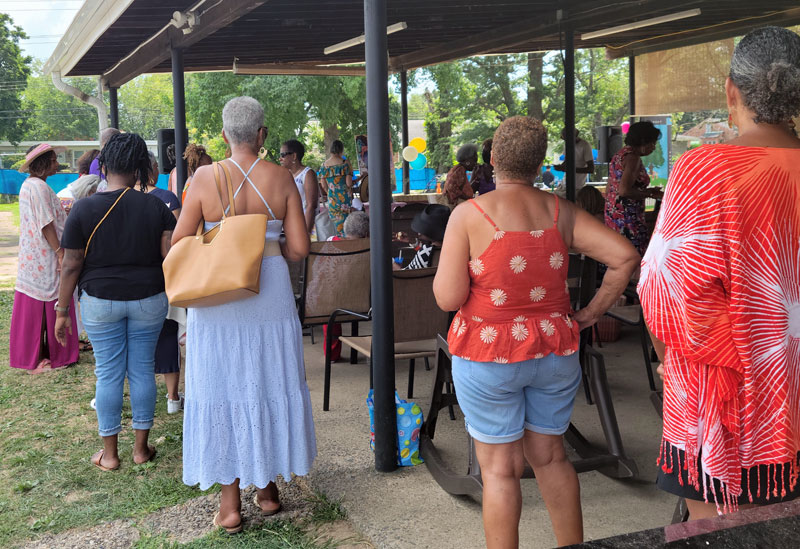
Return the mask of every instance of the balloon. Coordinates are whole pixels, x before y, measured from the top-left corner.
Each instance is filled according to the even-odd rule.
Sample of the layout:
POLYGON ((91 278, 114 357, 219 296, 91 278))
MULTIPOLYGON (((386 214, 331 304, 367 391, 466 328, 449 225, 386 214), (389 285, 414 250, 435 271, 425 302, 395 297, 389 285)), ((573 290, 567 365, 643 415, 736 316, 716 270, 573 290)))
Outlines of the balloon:
POLYGON ((418 157, 419 151, 415 147, 411 146, 406 146, 402 152, 402 156, 405 161, 412 162, 418 157))
POLYGON ((414 147, 419 153, 423 153, 426 149, 427 145, 425 140, 420 137, 416 137, 410 141, 409 146, 414 147))
POLYGON ((427 161, 427 157, 423 154, 418 154, 417 158, 414 161, 410 162, 410 167, 416 170, 425 168, 427 161))
POLYGON ((623 134, 627 134, 630 128, 630 122, 626 122, 628 121, 621 123, 621 130, 623 134))

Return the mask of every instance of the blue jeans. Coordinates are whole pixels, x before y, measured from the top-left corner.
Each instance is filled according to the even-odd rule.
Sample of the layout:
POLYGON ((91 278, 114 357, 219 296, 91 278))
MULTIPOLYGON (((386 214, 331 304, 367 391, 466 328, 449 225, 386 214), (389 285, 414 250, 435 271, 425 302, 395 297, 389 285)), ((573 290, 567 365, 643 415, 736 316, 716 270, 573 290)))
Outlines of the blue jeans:
POLYGON ((120 432, 124 382, 126 375, 129 383, 133 430, 148 430, 152 427, 156 400, 156 387, 154 373, 155 348, 168 308, 167 296, 163 292, 141 300, 119 301, 96 298, 84 293, 80 299, 82 321, 94 349, 96 382, 96 409, 100 436, 113 436, 120 432))

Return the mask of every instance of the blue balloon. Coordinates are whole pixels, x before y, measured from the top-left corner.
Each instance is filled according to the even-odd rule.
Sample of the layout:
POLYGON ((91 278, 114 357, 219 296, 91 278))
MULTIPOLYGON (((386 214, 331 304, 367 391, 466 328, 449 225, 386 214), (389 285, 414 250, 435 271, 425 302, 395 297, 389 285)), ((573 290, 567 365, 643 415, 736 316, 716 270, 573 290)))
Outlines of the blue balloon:
POLYGON ((409 163, 410 167, 413 169, 424 169, 427 163, 427 157, 423 154, 419 154, 415 160, 409 163))

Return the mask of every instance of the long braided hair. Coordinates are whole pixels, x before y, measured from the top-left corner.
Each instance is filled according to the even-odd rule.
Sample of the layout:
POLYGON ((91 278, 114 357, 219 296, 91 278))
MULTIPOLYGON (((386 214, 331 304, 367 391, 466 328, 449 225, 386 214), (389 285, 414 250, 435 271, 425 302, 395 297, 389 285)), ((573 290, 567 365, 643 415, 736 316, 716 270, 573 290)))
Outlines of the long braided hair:
POLYGON ((142 192, 146 192, 152 168, 145 141, 136 133, 120 133, 112 137, 103 148, 98 158, 100 169, 105 169, 107 173, 126 175, 132 174, 136 176, 142 192))

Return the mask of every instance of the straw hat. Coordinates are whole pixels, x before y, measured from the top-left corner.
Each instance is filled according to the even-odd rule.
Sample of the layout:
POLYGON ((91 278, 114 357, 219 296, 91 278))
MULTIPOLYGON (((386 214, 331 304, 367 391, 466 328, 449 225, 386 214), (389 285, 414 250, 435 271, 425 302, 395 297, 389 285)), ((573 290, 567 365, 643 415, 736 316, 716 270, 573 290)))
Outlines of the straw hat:
POLYGON ((18 171, 23 172, 28 172, 31 164, 35 159, 51 151, 57 153, 62 152, 63 148, 58 147, 54 147, 46 143, 42 143, 28 153, 27 153, 25 161, 18 171))

